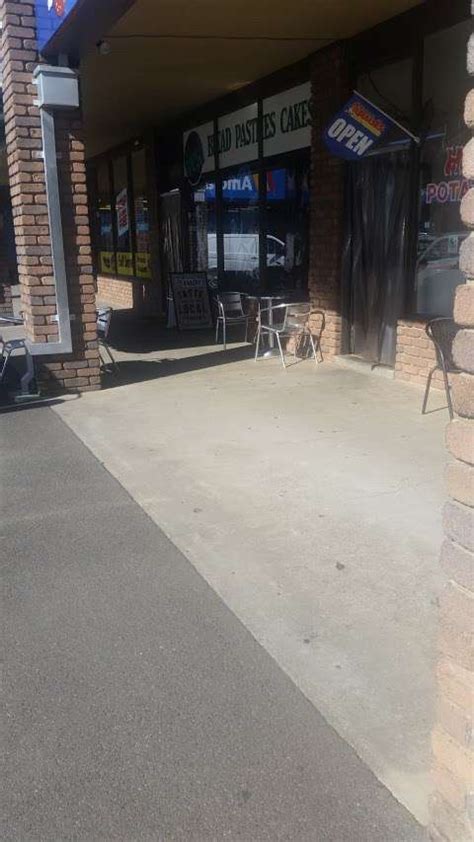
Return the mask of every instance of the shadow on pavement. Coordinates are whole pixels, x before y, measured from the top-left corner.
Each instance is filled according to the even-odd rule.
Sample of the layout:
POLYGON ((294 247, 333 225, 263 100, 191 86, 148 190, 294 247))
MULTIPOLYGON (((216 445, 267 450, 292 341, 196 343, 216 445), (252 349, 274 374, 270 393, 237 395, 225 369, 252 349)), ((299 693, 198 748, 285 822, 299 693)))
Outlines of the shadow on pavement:
POLYGON ((253 358, 253 346, 248 345, 220 351, 194 355, 182 358, 153 360, 138 359, 134 360, 118 360, 118 375, 106 370, 103 374, 102 385, 104 389, 116 388, 122 386, 154 379, 162 378, 241 361, 253 358))

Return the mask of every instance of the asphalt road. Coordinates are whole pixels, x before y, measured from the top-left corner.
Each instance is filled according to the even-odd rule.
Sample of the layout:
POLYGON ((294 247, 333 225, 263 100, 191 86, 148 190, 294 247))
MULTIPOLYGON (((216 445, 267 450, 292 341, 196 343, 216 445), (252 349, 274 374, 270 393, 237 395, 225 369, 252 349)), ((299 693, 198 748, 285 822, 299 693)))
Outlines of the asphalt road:
POLYGON ((239 840, 243 842, 310 840, 317 842, 420 842, 425 833, 331 728, 171 542, 49 408, 32 408, 0 415, 1 539, 3 578, 2 640, 6 664, 4 681, 2 839, 11 842, 152 842, 239 840))

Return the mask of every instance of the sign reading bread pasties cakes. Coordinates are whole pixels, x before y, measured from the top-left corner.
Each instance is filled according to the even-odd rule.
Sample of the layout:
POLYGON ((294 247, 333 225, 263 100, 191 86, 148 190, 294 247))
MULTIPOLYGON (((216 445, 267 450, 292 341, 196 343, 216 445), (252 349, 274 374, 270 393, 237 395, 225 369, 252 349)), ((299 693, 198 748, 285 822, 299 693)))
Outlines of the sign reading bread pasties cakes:
POLYGON ((211 328, 213 324, 206 273, 171 273, 171 284, 177 325, 180 330, 211 328))
MULTIPOLYGON (((183 139, 184 174, 192 186, 199 185, 202 174, 216 170, 238 165, 258 159, 259 136, 258 105, 256 101, 250 105, 220 117, 217 121, 217 145, 215 140, 213 122, 201 125, 185 133, 183 139)), ((263 115, 262 128, 264 158, 302 148, 309 147, 311 142, 311 126, 310 105, 311 89, 310 82, 300 85, 264 100, 262 104, 263 115)))
POLYGON ((223 117, 218 122, 218 144, 219 164, 220 168, 232 166, 258 158, 258 109, 257 102, 223 117))
POLYGON ((68 16, 74 9, 79 0, 35 0, 37 35, 38 49, 41 53, 42 50, 65 21, 68 16))
POLYGON ((310 109, 311 89, 310 82, 301 85, 271 97, 263 101, 263 152, 266 157, 311 146, 311 116, 310 109))
POLYGON ((325 143, 330 152, 347 160, 357 160, 361 158, 371 149, 382 142, 392 128, 398 129, 410 136, 408 132, 389 116, 359 94, 354 92, 353 96, 333 118, 325 130, 323 135, 325 143))

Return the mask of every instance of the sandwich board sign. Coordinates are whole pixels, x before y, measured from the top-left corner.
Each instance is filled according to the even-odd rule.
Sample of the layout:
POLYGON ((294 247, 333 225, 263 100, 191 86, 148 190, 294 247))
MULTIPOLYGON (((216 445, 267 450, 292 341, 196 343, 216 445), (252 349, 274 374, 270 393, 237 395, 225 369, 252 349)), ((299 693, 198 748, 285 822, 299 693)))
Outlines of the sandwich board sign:
POLYGON ((179 330, 203 329, 212 327, 213 323, 206 273, 172 273, 170 279, 177 325, 179 330))

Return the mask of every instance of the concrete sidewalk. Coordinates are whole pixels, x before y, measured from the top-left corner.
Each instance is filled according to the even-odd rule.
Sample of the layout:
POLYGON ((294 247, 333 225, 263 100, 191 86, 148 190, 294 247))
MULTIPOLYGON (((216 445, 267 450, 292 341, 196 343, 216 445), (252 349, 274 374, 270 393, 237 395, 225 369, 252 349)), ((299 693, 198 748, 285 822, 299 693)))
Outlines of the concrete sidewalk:
MULTIPOLYGON (((143 354, 120 352, 122 383, 141 375, 145 380, 87 395, 58 407, 61 416, 168 535, 291 678, 391 791, 423 822, 427 819, 437 599, 443 581, 438 563, 443 486, 445 410, 420 416, 421 390, 325 364, 301 363, 284 372, 277 359, 253 363, 249 347, 233 347, 226 354, 214 346, 192 345, 192 337, 186 336, 188 347, 177 350, 150 345, 143 354)), ((432 407, 442 406, 442 395, 434 393, 432 407)))
MULTIPOLYGON (((2 641, 5 651, 4 697, 7 715, 4 754, 2 838, 11 842, 210 842, 216 840, 323 842, 421 842, 425 834, 299 691, 155 524, 49 409, 27 409, 1 416, 2 530, 4 601, 2 641)), ((68 408, 87 406, 86 399, 68 408)))

